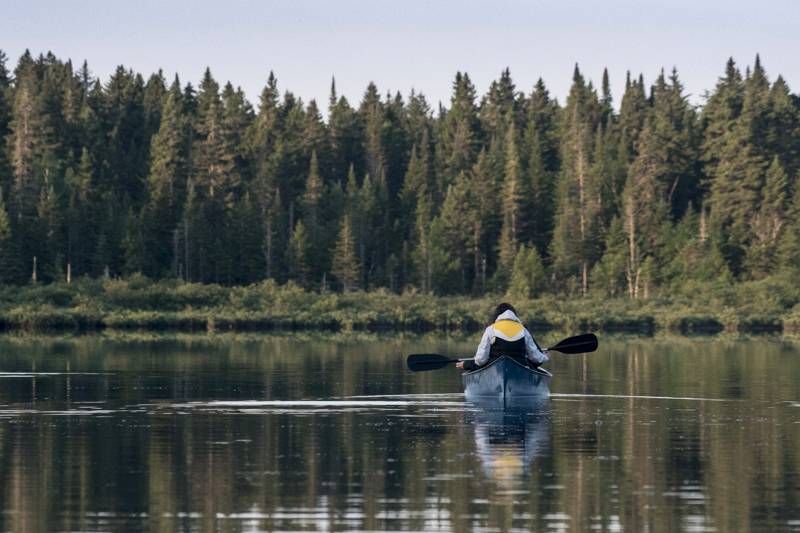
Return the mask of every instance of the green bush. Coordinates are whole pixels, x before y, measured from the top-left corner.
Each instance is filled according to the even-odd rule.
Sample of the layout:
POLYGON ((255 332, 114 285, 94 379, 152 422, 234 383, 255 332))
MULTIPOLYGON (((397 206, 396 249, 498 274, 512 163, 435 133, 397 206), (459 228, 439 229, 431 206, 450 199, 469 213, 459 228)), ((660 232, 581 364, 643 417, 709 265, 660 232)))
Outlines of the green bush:
MULTIPOLYGON (((411 289, 399 294, 382 289, 369 292, 323 293, 309 292, 294 284, 280 285, 271 280, 249 286, 231 287, 185 283, 178 280, 152 281, 142 275, 126 279, 104 280, 80 279, 70 284, 61 283, 20 287, 0 286, 0 327, 7 329, 93 329, 97 328, 159 330, 204 331, 282 329, 336 329, 350 331, 395 330, 449 330, 478 331, 486 325, 495 306, 508 296, 486 295, 481 297, 435 296, 411 289)), ((788 277, 775 276, 764 280, 741 283, 734 288, 722 284, 689 282, 670 295, 665 291, 648 301, 616 298, 544 295, 536 299, 518 298, 512 300, 527 326, 535 332, 557 329, 573 333, 591 331, 652 333, 655 329, 665 329, 686 334, 719 332, 723 329, 745 331, 774 331, 800 329, 800 291, 788 277)))

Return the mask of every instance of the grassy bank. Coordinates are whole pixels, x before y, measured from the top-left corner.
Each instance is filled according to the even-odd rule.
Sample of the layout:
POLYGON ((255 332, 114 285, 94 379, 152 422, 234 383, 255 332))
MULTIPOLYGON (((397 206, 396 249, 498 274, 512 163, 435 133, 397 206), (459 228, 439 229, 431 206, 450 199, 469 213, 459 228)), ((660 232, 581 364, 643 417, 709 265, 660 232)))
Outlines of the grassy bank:
MULTIPOLYGON (((43 331, 141 330, 162 331, 253 331, 283 329, 334 330, 371 330, 425 331, 434 329, 472 331, 480 329, 487 322, 490 311, 502 297, 439 297, 412 292, 397 295, 384 291, 322 294, 307 292, 299 287, 268 282, 244 287, 190 284, 173 281, 154 282, 138 276, 127 280, 80 280, 71 284, 59 284, 0 288, 0 327, 4 330, 43 331)), ((649 334, 659 330, 688 334, 728 331, 751 332, 795 331, 800 329, 800 306, 787 294, 788 288, 765 285, 740 289, 732 293, 696 289, 694 298, 679 295, 642 301, 615 299, 547 296, 536 300, 513 301, 532 330, 631 332, 649 334)))

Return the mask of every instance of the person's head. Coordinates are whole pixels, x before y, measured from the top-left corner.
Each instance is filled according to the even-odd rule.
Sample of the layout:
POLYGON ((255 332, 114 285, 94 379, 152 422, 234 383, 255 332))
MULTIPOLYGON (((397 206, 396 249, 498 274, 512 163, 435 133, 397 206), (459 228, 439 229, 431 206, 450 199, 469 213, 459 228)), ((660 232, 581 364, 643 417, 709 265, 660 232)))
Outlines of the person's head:
POLYGON ((498 316, 506 311, 510 310, 516 315, 518 314, 515 308, 509 303, 503 302, 498 305, 495 309, 494 313, 491 319, 492 322, 494 322, 498 316))

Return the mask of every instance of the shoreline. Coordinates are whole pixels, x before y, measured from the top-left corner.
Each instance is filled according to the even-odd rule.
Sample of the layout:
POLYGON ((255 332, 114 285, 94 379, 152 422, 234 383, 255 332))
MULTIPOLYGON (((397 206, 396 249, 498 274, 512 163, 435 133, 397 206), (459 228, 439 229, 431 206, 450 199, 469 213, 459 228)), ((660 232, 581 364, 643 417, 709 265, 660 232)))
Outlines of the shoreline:
POLYGON ((127 280, 80 280, 69 285, 65 283, 21 287, 3 286, 0 290, 0 331, 17 333, 130 331, 206 333, 210 332, 349 331, 422 333, 436 331, 472 333, 483 329, 496 302, 510 300, 520 310, 523 321, 531 331, 542 332, 554 331, 620 333, 650 335, 660 332, 691 336, 725 333, 771 334, 800 332, 800 317, 795 309, 752 310, 735 306, 705 307, 685 301, 659 299, 640 301, 626 299, 548 297, 532 300, 520 300, 502 296, 465 297, 461 296, 436 296, 415 292, 397 294, 382 290, 368 292, 328 293, 310 292, 291 284, 279 285, 271 281, 244 287, 193 284, 170 281, 153 282, 140 277, 127 280))

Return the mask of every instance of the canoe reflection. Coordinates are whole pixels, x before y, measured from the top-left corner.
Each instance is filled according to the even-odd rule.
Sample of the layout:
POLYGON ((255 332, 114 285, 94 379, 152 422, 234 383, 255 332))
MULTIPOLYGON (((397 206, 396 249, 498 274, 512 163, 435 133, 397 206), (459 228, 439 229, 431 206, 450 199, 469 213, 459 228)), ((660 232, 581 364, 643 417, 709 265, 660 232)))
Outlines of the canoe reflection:
POLYGON ((527 399, 524 404, 501 407, 483 404, 470 404, 471 408, 466 411, 465 422, 474 427, 476 451, 485 475, 503 488, 513 489, 517 481, 523 478, 533 465, 534 459, 551 454, 551 418, 550 401, 547 397, 534 401, 527 399))

